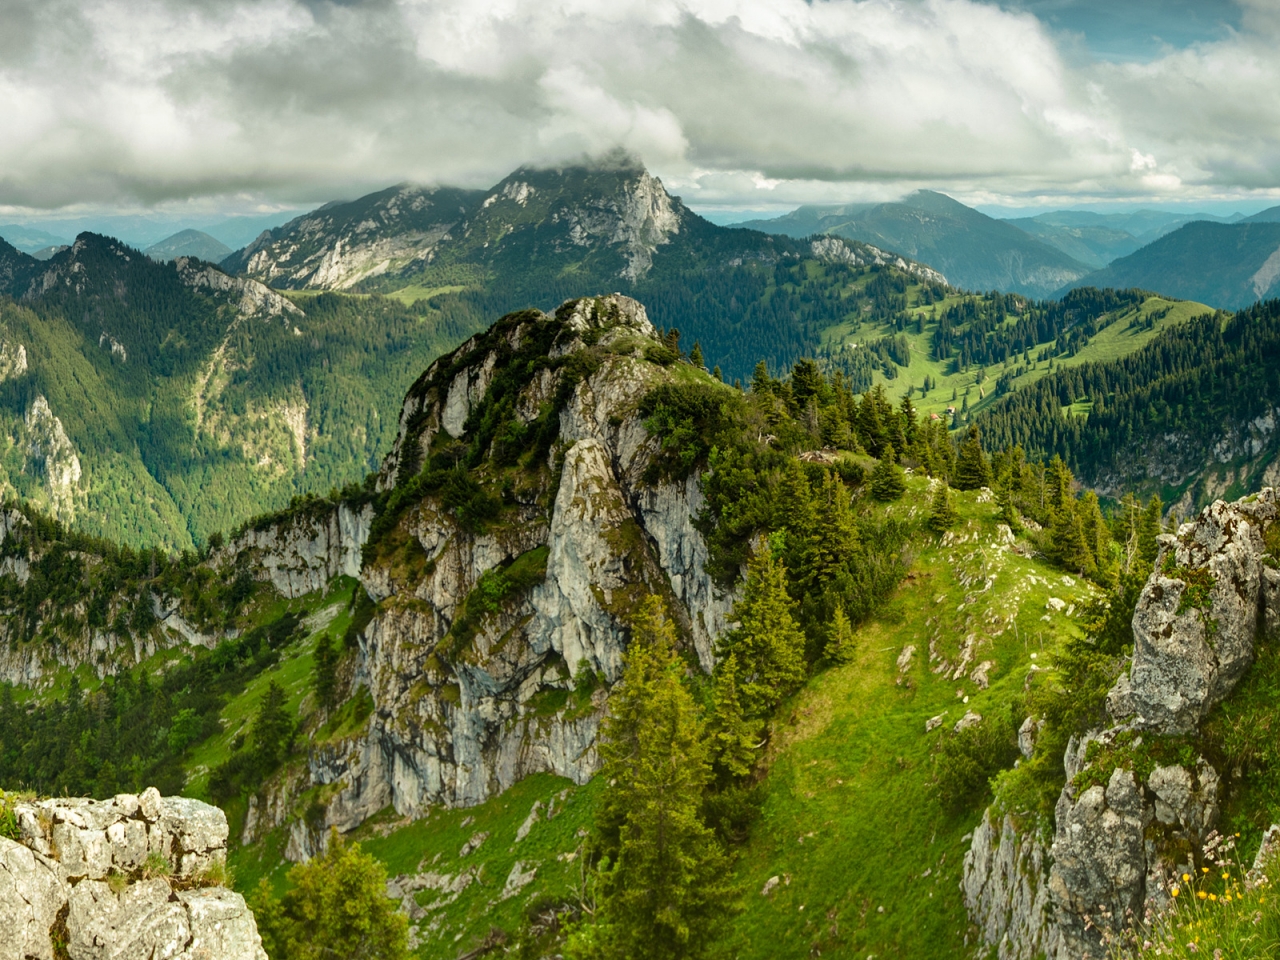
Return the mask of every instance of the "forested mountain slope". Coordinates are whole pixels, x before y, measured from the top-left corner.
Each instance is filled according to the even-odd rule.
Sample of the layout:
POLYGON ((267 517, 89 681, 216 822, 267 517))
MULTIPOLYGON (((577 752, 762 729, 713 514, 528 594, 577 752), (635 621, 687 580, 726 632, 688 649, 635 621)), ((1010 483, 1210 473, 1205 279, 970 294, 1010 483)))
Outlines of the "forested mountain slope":
POLYGON ((186 257, 164 265, 109 238, 84 233, 72 247, 41 263, 10 248, 0 252, 0 339, 0 487, 69 521, 80 529, 124 543, 182 549, 301 493, 325 491, 363 478, 393 434, 399 395, 422 365, 473 330, 465 319, 380 298, 318 297, 296 304, 255 281, 231 278, 213 266, 186 257))
POLYGON ((886 265, 933 284, 946 279, 927 267, 868 245, 831 239, 815 243, 717 227, 690 211, 634 160, 615 158, 593 165, 518 170, 486 192, 400 186, 345 204, 332 204, 270 232, 222 263, 225 268, 280 287, 380 292, 407 302, 426 300, 452 314, 466 314, 480 327, 490 317, 525 307, 550 309, 565 299, 615 288, 644 301, 658 327, 680 329, 688 342, 698 341, 711 364, 720 366, 727 379, 747 376, 760 358, 780 368, 813 351, 823 329, 868 307, 858 288, 849 282, 867 273, 853 268, 886 265))
MULTIPOLYGON (((651 325, 638 302, 612 295, 508 315, 428 367, 405 394, 389 453, 368 481, 336 498, 301 501, 181 557, 132 551, 74 534, 28 509, 6 511, 0 541, 0 785, 108 797, 149 784, 220 802, 229 813, 234 874, 270 936, 288 863, 316 854, 336 826, 386 865, 419 958, 507 948, 532 957, 591 952, 602 938, 624 955, 968 957, 992 916, 1010 917, 1001 889, 967 904, 961 869, 986 855, 969 843, 992 797, 1022 818, 1051 816, 1055 796, 1082 790, 1054 760, 1093 722, 1134 641, 1129 619, 1158 554, 1172 558, 1151 582, 1198 597, 1228 595, 1199 574, 1198 534, 1160 547, 1161 503, 1124 500, 1108 517, 1059 460, 1029 463, 1017 449, 986 455, 974 430, 957 447, 942 423, 801 361, 782 379, 760 370, 749 393, 724 385, 651 325), (663 912, 632 907, 635 890, 661 892, 663 912)), ((1251 753, 1245 773, 1222 785, 1225 822, 1254 847, 1274 807, 1271 753, 1251 753)), ((1269 495, 1241 508, 1259 528, 1223 523, 1259 550, 1275 541, 1269 495)), ((1127 742, 1088 761, 1099 774, 1151 759, 1127 742)), ((1169 770, 1200 742, 1153 754, 1169 770)), ((1023 318, 1052 326, 1064 315, 1047 310, 1023 318)))
POLYGON ((1195 300, 1226 310, 1240 309, 1280 291, 1280 224, 1258 219, 1229 225, 1199 221, 1188 224, 1129 255, 1113 262, 1104 269, 1080 278, 1062 290, 1075 286, 1133 286, 1156 290, 1170 296, 1195 300))
POLYGON ((996 402, 975 416, 986 438, 996 447, 1018 443, 1033 456, 1060 456, 1089 483, 1106 494, 1133 488, 1159 493, 1184 514, 1216 497, 1234 498, 1280 480, 1277 398, 1280 394, 1280 301, 1271 300, 1230 315, 1208 314, 1162 332, 1141 349, 1121 359, 1086 363, 1056 372, 996 402))

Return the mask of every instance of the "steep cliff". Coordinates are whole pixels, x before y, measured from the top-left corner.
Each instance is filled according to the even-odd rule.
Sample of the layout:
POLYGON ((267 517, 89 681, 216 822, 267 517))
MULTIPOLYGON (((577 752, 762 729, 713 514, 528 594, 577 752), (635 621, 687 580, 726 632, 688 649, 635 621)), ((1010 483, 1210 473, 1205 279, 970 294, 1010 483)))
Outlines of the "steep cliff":
POLYGON ((988 810, 966 855, 963 887, 969 915, 1001 960, 1028 960, 1043 953, 1058 960, 1105 956, 1104 935, 1120 931, 1142 917, 1147 909, 1167 906, 1174 876, 1199 870, 1204 846, 1217 826, 1225 796, 1222 775, 1202 753, 1197 734, 1213 707, 1228 698, 1254 660, 1256 642, 1280 626, 1280 580, 1264 536, 1277 517, 1276 492, 1269 488, 1236 503, 1214 502, 1176 533, 1160 536, 1160 554, 1134 611, 1132 661, 1106 697, 1112 725, 1073 738, 1064 756, 1066 779, 1050 827, 1015 811, 988 810))
POLYGON ((17 825, 18 839, 0 839, 0 960, 53 960, 60 955, 75 960, 151 960, 162 956, 174 960, 266 960, 254 917, 241 895, 221 886, 218 878, 225 874, 227 820, 220 809, 186 798, 162 797, 153 787, 139 796, 122 794, 109 801, 62 799, 15 803, 10 810, 17 825))
MULTIPOLYGON (((420 814, 431 805, 473 805, 534 772, 551 772, 583 784, 597 769, 595 738, 608 687, 620 677, 631 609, 651 592, 667 597, 690 651, 707 670, 714 664, 712 638, 723 629, 732 601, 703 572, 708 550, 693 521, 703 506, 697 473, 677 482, 647 482, 644 476, 658 447, 642 423, 640 400, 658 384, 685 380, 729 391, 682 361, 666 367, 645 358, 661 347, 640 303, 616 295, 567 302, 552 315, 529 311, 509 316, 432 365, 406 395, 398 436, 378 476, 384 505, 368 530, 358 577, 375 606, 359 635, 349 686, 367 688, 375 706, 366 728, 356 735, 314 746, 304 769, 287 771, 250 808, 244 839, 293 819, 290 855, 305 856, 332 823, 347 831, 390 804, 402 815, 420 814), (302 795, 322 800, 325 816, 296 820, 302 795)), ((280 562, 270 566, 273 582, 291 596, 334 572, 350 572, 351 552, 335 563, 325 560, 291 572, 280 562)), ((285 542, 289 534, 278 529, 245 535, 230 550, 285 542)))

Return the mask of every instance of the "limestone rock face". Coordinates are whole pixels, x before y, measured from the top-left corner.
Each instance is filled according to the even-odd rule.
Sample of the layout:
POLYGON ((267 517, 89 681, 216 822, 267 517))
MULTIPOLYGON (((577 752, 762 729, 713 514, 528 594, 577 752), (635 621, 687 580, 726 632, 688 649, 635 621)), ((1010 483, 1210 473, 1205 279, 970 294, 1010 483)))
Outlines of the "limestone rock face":
POLYGON ((1265 609, 1261 602, 1273 578, 1264 578, 1262 530, 1276 515, 1274 492, 1269 487, 1250 502, 1227 503, 1218 501, 1206 508, 1195 521, 1183 525, 1176 536, 1163 536, 1157 567, 1142 593, 1133 620, 1135 644, 1125 709, 1131 709, 1135 726, 1173 734, 1193 731, 1213 706, 1227 695, 1253 660, 1253 646, 1265 609))
POLYGON ((259 579, 269 580, 278 592, 287 598, 296 598, 323 587, 337 576, 359 577, 361 561, 361 549, 368 538, 373 512, 369 504, 355 510, 345 502, 334 506, 328 504, 316 515, 294 514, 285 521, 260 530, 250 529, 218 553, 215 562, 231 562, 235 557, 247 554, 253 559, 259 579))
POLYGON ((329 825, 348 831, 388 804, 407 816, 433 805, 474 805, 534 772, 551 772, 583 784, 598 768, 596 737, 609 686, 621 676, 631 614, 647 595, 662 595, 685 640, 708 670, 715 663, 711 639, 725 627, 734 597, 706 575, 707 546, 693 521, 704 506, 697 475, 670 482, 644 480, 656 446, 637 411, 643 397, 671 373, 640 358, 656 334, 640 303, 615 295, 568 302, 552 317, 528 312, 503 322, 433 364, 407 395, 398 438, 379 476, 383 490, 405 483, 432 452, 467 439, 494 383, 511 382, 504 366, 535 346, 545 366, 525 377, 508 401, 516 419, 528 425, 555 403, 557 436, 545 468, 539 461, 520 475, 522 485, 508 490, 501 522, 469 529, 437 493, 427 493, 403 513, 393 541, 408 546, 387 552, 380 540, 358 574, 378 610, 360 636, 353 684, 366 686, 376 706, 364 733, 313 748, 304 776, 278 781, 251 805, 245 839, 296 818, 295 801, 313 785, 328 785, 325 817, 292 827, 287 855, 302 860, 323 846, 329 825), (571 391, 563 389, 564 377, 573 369, 586 369, 571 391))
POLYGON ((53 932, 61 927, 70 960, 266 960, 253 915, 239 894, 202 882, 208 871, 225 864, 228 827, 222 810, 197 801, 178 797, 162 798, 153 787, 140 796, 120 795, 111 800, 58 799, 16 804, 21 842, 0 838, 0 960, 54 960, 53 932))

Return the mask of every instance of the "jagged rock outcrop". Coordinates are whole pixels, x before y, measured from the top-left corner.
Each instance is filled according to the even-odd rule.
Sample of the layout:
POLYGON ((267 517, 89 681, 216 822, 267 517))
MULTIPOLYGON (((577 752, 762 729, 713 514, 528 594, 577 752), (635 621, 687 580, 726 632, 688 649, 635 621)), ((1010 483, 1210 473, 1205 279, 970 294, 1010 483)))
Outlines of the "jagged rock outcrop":
POLYGON ((179 277, 187 286, 220 295, 233 304, 240 318, 269 319, 279 317, 295 321, 305 316, 302 310, 287 299, 262 283, 252 279, 233 277, 213 266, 190 257, 178 257, 173 261, 179 277))
POLYGON ((1150 905, 1164 906, 1170 877, 1190 869, 1217 822, 1222 797, 1219 773, 1201 756, 1193 766, 1154 763, 1144 780, 1134 774, 1132 757, 1143 755, 1144 739, 1193 733, 1215 705, 1228 697, 1253 660, 1257 637, 1280 626, 1280 573, 1266 562, 1265 530, 1277 517, 1275 492, 1269 488, 1235 503, 1215 502, 1172 535, 1162 535, 1156 566, 1139 599, 1133 619, 1135 646, 1131 664, 1106 699, 1115 725, 1071 739, 1064 760, 1067 782, 1056 805, 1052 843, 1046 848, 1033 822, 1027 830, 1004 816, 997 836, 996 815, 988 810, 966 857, 963 885, 969 915, 1001 960, 1021 960, 1043 954, 1051 960, 1106 956, 1102 931, 1122 929, 1150 905))
POLYGON ((365 733, 312 749, 305 774, 286 776, 253 803, 247 837, 296 818, 295 800, 317 785, 324 788, 326 815, 290 836, 290 854, 301 857, 318 848, 330 824, 347 830, 389 804, 404 815, 435 805, 476 804, 532 773, 546 771, 583 783, 597 770, 596 737, 608 686, 621 676, 631 613, 644 595, 664 595, 683 635, 707 669, 715 663, 711 639, 723 630, 733 600, 704 573, 707 547, 693 520, 703 506, 697 477, 647 483, 645 473, 657 448, 638 411, 643 396, 673 373, 643 357, 657 338, 641 304, 619 295, 568 302, 552 316, 529 312, 510 316, 432 365, 406 397, 397 440, 380 473, 380 488, 400 494, 473 435, 498 404, 530 432, 546 424, 556 432, 545 461, 529 454, 504 482, 495 465, 476 468, 483 481, 503 484, 501 515, 483 524, 470 524, 444 498, 459 495, 427 485, 394 527, 371 541, 359 577, 378 608, 360 637, 353 684, 367 686, 375 706, 365 733))
POLYGON ((878 266, 891 265, 929 282, 949 285, 946 277, 937 270, 914 261, 908 261, 899 255, 886 252, 871 244, 862 243, 828 235, 811 240, 810 249, 815 258, 832 262, 846 263, 855 266, 873 265, 878 266))
POLYGON ((228 831, 226 817, 218 808, 187 798, 161 797, 153 787, 139 796, 122 794, 109 801, 59 799, 15 804, 20 841, 0 837, 0 960, 55 960, 55 937, 70 960, 266 960, 253 915, 240 895, 209 881, 224 869, 228 831))
POLYGON ((214 555, 213 563, 220 564, 248 561, 259 579, 269 581, 282 596, 295 598, 324 587, 337 576, 359 577, 361 562, 361 550, 368 539, 373 513, 371 505, 332 504, 327 502, 314 511, 297 511, 274 523, 249 528, 214 555))
POLYGON ((61 518, 68 519, 74 515, 75 501, 82 473, 79 457, 60 420, 52 411, 44 395, 38 395, 27 410, 24 419, 27 435, 27 453, 34 473, 44 479, 53 513, 61 518))
POLYGON ((1131 672, 1111 700, 1118 719, 1130 719, 1133 727, 1169 733, 1186 733, 1196 728, 1211 707, 1227 695, 1253 660, 1253 648, 1261 616, 1266 617, 1263 595, 1280 589, 1280 573, 1262 564, 1264 526, 1276 517, 1274 491, 1268 488, 1253 499, 1230 504, 1219 501, 1205 508, 1195 522, 1183 525, 1176 535, 1162 535, 1157 566, 1138 603, 1133 622, 1135 645, 1131 672))

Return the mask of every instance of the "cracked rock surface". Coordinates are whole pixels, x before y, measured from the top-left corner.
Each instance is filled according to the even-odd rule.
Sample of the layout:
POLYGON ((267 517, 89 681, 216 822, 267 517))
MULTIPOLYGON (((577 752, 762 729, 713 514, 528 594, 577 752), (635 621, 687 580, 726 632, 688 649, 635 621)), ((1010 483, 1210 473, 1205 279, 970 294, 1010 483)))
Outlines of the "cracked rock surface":
POLYGON ((15 805, 21 841, 0 838, 0 960, 54 960, 54 935, 64 942, 70 960, 266 960, 253 915, 239 893, 207 883, 206 876, 225 865, 228 825, 221 809, 187 798, 163 797, 152 787, 140 795, 119 795, 111 800, 53 799, 15 805))

